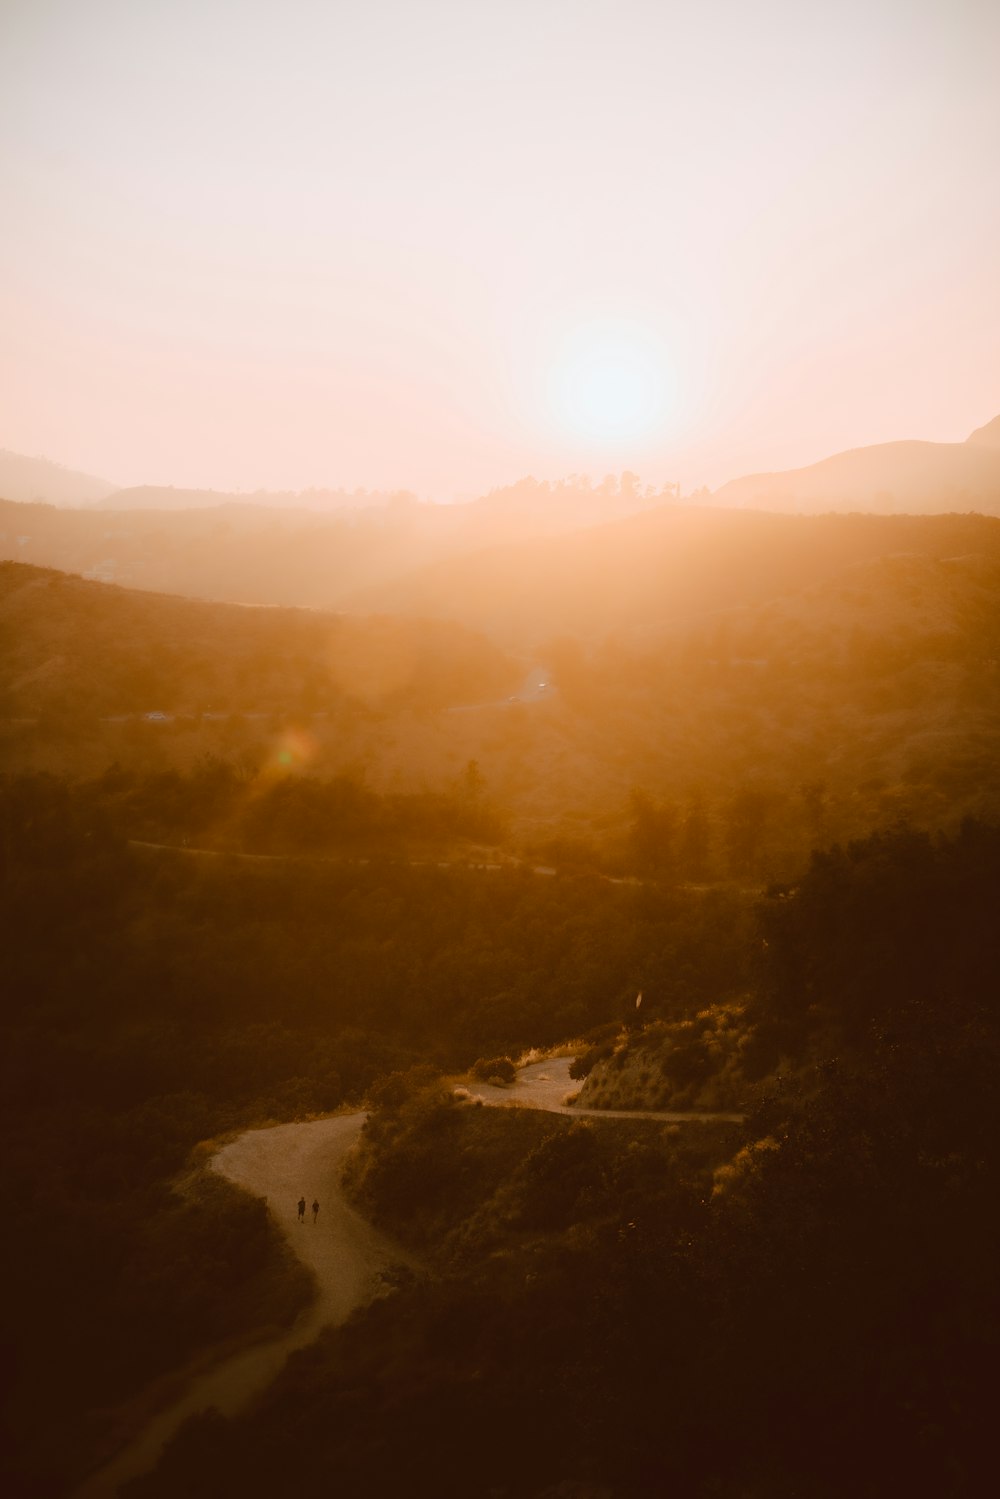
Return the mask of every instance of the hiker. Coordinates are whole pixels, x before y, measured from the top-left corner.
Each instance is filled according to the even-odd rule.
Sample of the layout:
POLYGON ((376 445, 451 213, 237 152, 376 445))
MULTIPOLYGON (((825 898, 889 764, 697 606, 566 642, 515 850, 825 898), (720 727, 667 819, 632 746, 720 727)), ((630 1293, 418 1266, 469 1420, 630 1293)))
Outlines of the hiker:
POLYGON ((315 1225, 317 1220, 319 1209, 319 1204, 318 1200, 314 1200, 312 1204, 312 1212, 313 1224, 315 1225))
POLYGON ((304 1197, 301 1197, 298 1203, 298 1222, 304 1222, 304 1218, 306 1206, 306 1202, 304 1197))

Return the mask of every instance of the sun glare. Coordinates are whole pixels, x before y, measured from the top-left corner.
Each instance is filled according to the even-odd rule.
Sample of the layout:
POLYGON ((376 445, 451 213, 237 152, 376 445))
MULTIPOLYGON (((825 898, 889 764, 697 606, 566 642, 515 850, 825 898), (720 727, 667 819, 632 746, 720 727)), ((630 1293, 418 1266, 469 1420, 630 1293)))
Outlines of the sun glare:
POLYGON ((575 435, 602 445, 638 441, 654 431, 669 416, 673 394, 673 382, 666 354, 658 339, 646 330, 628 324, 608 323, 579 328, 566 340, 552 363, 549 379, 549 401, 559 422, 575 435))

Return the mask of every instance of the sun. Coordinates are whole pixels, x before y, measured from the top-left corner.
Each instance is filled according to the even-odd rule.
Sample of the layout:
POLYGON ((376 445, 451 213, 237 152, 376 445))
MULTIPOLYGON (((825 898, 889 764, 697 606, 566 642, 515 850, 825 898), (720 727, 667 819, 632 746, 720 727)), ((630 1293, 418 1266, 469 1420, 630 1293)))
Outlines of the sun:
POLYGON ((609 322, 580 326, 564 339, 549 369, 549 403, 559 424, 577 437, 605 447, 634 443, 653 434, 669 417, 673 399, 673 380, 667 355, 659 340, 647 330, 627 323, 609 322))

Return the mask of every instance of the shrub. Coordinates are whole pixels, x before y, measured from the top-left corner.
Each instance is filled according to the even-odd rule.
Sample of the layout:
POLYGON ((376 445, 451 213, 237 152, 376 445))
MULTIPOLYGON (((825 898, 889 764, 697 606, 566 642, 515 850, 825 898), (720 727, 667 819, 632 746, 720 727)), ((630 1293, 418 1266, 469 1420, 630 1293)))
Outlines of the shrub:
POLYGON ((475 1062, 471 1070, 473 1076, 480 1081, 505 1085, 513 1083, 516 1075, 516 1069, 512 1060, 508 1056, 490 1059, 480 1059, 475 1062))
POLYGON ((574 1080, 581 1080, 587 1077, 597 1064, 611 1057, 614 1052, 616 1044, 616 1038, 612 1038, 600 1044, 592 1046, 585 1052, 573 1059, 569 1069, 569 1077, 574 1080))

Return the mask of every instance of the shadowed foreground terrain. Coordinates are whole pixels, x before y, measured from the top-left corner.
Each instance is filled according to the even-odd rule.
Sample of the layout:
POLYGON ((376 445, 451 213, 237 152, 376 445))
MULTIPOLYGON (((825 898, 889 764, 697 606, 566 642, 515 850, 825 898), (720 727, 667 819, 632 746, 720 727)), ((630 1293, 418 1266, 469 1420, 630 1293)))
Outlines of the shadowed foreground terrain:
POLYGON ((191 1383, 181 1399, 156 1417, 116 1459, 81 1488, 78 1499, 99 1499, 116 1494, 125 1481, 152 1468, 165 1441, 186 1418, 210 1407, 227 1414, 238 1411, 275 1378, 290 1352, 310 1344, 324 1326, 338 1324, 379 1290, 379 1274, 408 1260, 404 1252, 375 1231, 344 1201, 339 1180, 344 1158, 360 1131, 363 1115, 348 1114, 307 1124, 292 1124, 244 1133, 211 1158, 211 1169, 268 1204, 268 1214, 281 1228, 294 1254, 311 1272, 316 1292, 287 1333, 227 1359, 191 1383), (296 1196, 306 1192, 321 1205, 315 1221, 311 1212, 300 1222, 295 1208, 296 1196))
POLYGON ((737 992, 742 982, 741 932, 749 918, 749 902, 739 895, 653 892, 592 877, 540 878, 518 867, 489 871, 407 864, 378 853, 362 861, 202 859, 130 846, 101 802, 83 790, 42 776, 0 784, 0 869, 5 986, 2 1057, 3 1193, 10 1228, 3 1244, 8 1283, 19 1290, 0 1307, 0 1332, 11 1376, 2 1451, 9 1489, 36 1495, 62 1494, 177 1394, 174 1385, 205 1352, 265 1335, 293 1322, 306 1292, 265 1212, 211 1178, 178 1195, 174 1186, 206 1152, 201 1143, 223 1133, 361 1103, 379 1077, 418 1065, 461 1070, 485 1058, 554 1043, 617 1020, 640 980, 673 1004, 694 993, 737 992))
MULTIPOLYGON (((209 1494, 225 1479, 249 1494, 293 1493, 295 1464, 307 1452, 315 1481, 388 1495, 399 1491, 401 1449, 407 1453, 408 1492, 460 1495, 487 1458, 495 1495, 800 1495, 974 1495, 989 1451, 991 1370, 997 1354, 997 1154, 990 1088, 1000 1051, 995 1001, 1000 833, 970 826, 953 842, 894 832, 818 858, 795 891, 775 892, 759 913, 766 958, 741 1013, 734 1073, 750 1110, 745 1125, 675 1125, 479 1108, 418 1072, 383 1084, 347 1180, 366 1214, 428 1256, 434 1269, 297 1356, 250 1416, 229 1423, 209 1413, 182 1431, 157 1472, 129 1489, 134 1495, 209 1494)), ((636 1047, 659 1047, 676 1088, 719 1065, 711 1026, 654 1024, 621 1036, 602 1066, 613 1068, 636 1047)))

